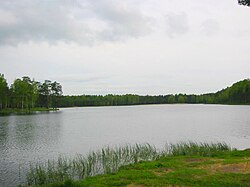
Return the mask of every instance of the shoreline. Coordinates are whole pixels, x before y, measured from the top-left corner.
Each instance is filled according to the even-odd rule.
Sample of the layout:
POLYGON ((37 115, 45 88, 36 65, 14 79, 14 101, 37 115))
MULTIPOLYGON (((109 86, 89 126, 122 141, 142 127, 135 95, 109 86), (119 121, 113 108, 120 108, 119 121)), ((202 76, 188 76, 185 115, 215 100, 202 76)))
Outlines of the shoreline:
POLYGON ((93 152, 85 156, 80 156, 70 159, 59 157, 58 160, 51 160, 46 163, 32 165, 28 173, 26 184, 20 186, 59 186, 70 186, 74 187, 87 186, 105 187, 114 186, 167 186, 165 185, 187 186, 244 186, 250 182, 250 167, 249 163, 250 155, 250 149, 241 150, 237 150, 223 143, 210 144, 204 143, 196 143, 188 142, 190 143, 170 144, 168 148, 164 151, 157 151, 155 147, 148 144, 137 144, 130 146, 111 148, 110 147, 104 148, 99 151, 93 152))
POLYGON ((59 108, 40 108, 24 109, 11 109, 10 108, 6 109, 0 110, 0 116, 18 115, 29 115, 36 114, 38 112, 44 112, 59 111, 59 108))

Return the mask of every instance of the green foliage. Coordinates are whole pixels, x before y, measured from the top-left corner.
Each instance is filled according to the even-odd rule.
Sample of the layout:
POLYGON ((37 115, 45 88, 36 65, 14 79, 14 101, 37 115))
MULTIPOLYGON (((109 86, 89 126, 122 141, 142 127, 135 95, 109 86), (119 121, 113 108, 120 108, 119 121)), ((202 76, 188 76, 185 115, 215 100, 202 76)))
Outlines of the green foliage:
POLYGON ((29 109, 36 107, 54 108, 61 107, 101 106, 135 105, 146 104, 161 104, 184 103, 197 104, 201 103, 208 104, 250 104, 250 80, 246 79, 238 82, 229 87, 218 92, 198 95, 193 94, 189 95, 183 94, 150 96, 149 95, 143 96, 134 94, 118 95, 109 94, 104 96, 102 95, 90 95, 68 96, 62 96, 62 87, 59 82, 46 80, 42 83, 32 80, 26 76, 21 79, 16 79, 9 90, 6 80, 5 80, 3 75, 0 74, 0 109, 9 108, 29 109))
POLYGON ((12 85, 11 84, 12 98, 12 107, 14 108, 18 108, 25 109, 23 108, 29 109, 34 107, 38 95, 37 90, 36 84, 34 80, 33 81, 28 77, 26 76, 21 79, 16 79, 12 85))
POLYGON ((238 0, 238 3, 241 5, 250 6, 250 0, 238 0))
POLYGON ((229 87, 228 95, 229 93, 229 102, 233 104, 239 103, 244 104, 250 104, 250 79, 246 79, 246 80, 241 81, 234 84, 233 85, 230 89, 229 87))
POLYGON ((9 90, 8 85, 6 79, 5 79, 3 74, 0 74, 0 110, 7 107, 8 103, 8 94, 9 90))
POLYGON ((87 177, 86 179, 79 181, 67 180, 65 183, 64 181, 43 186, 57 187, 70 185, 68 186, 80 187, 93 187, 91 186, 99 187, 122 186, 174 186, 212 186, 216 187, 225 186, 250 186, 250 179, 249 168, 247 171, 247 167, 249 159, 250 150, 243 151, 234 151, 225 153, 212 157, 190 156, 176 156, 162 157, 153 161, 140 162, 136 164, 128 165, 120 168, 118 172, 113 174, 99 175, 92 177, 87 177))
POLYGON ((232 86, 222 90, 215 93, 211 93, 199 95, 193 95, 195 94, 190 95, 182 94, 170 95, 148 96, 150 95, 142 96, 132 94, 120 95, 113 95, 111 94, 103 96, 101 95, 92 95, 70 96, 63 96, 58 98, 58 107, 91 106, 105 106, 128 105, 151 104, 162 104, 183 103, 187 103, 194 104, 198 103, 211 104, 250 104, 250 79, 246 79, 233 84, 232 86))
POLYGON ((171 94, 168 98, 167 102, 170 104, 175 103, 175 97, 172 95, 171 94))
POLYGON ((0 114, 7 114, 12 111, 15 113, 29 113, 35 109, 33 108, 40 107, 38 108, 45 107, 48 109, 51 107, 56 108, 57 106, 58 99, 62 94, 62 86, 58 83, 56 81, 52 82, 46 79, 43 84, 35 81, 34 79, 32 80, 27 76, 22 77, 22 79, 16 79, 11 85, 9 90, 9 88, 4 75, 0 74, 0 114), (18 110, 21 109, 22 111, 18 110))
POLYGON ((180 103, 185 103, 186 101, 186 96, 182 94, 180 94, 176 97, 178 97, 177 102, 180 103))
POLYGON ((99 174, 108 173, 112 173, 117 172, 120 167, 126 165, 133 163, 136 163, 142 160, 153 160, 157 158, 158 154, 153 146, 148 145, 150 144, 145 144, 141 145, 137 144, 134 146, 129 146, 119 147, 112 149, 108 147, 96 152, 91 153, 86 156, 79 155, 75 158, 70 160, 65 158, 59 157, 57 161, 48 161, 48 163, 31 165, 29 171, 27 175, 27 185, 37 185, 55 183, 62 181, 77 179, 83 179, 89 176, 93 176, 99 174))
POLYGON ((193 142, 189 142, 187 143, 183 142, 178 144, 173 144, 167 145, 167 154, 175 156, 181 156, 179 155, 188 156, 195 156, 193 155, 202 156, 211 156, 215 155, 219 153, 231 151, 232 149, 225 143, 200 143, 200 144, 193 142))
POLYGON ((56 108, 57 107, 58 97, 62 95, 62 86, 57 82, 56 81, 52 82, 50 80, 46 80, 42 83, 40 83, 38 84, 39 102, 39 106, 48 108, 52 106, 54 108, 56 108))
MULTIPOLYGON (((43 164, 40 163, 30 166, 30 169, 27 175, 27 185, 38 185, 54 183, 59 184, 60 182, 83 179, 100 174, 108 174, 117 172, 122 166, 126 168, 133 167, 134 166, 129 164, 143 163, 145 161, 154 161, 160 159, 169 158, 174 155, 175 156, 189 155, 190 156, 196 156, 200 155, 205 156, 213 156, 217 154, 227 153, 232 151, 230 147, 225 144, 218 143, 212 144, 208 144, 204 143, 198 144, 193 142, 189 142, 189 143, 171 144, 169 146, 166 150, 162 151, 157 151, 155 147, 148 144, 137 144, 133 146, 127 146, 112 148, 107 147, 95 152, 90 153, 86 156, 78 155, 72 159, 68 159, 59 157, 57 161, 49 161, 43 164)), ((158 163, 153 165, 153 167, 162 167, 162 163, 158 163)), ((136 179, 138 174, 137 175, 129 176, 136 179)), ((152 165, 147 165, 147 167, 152 167, 152 165)))

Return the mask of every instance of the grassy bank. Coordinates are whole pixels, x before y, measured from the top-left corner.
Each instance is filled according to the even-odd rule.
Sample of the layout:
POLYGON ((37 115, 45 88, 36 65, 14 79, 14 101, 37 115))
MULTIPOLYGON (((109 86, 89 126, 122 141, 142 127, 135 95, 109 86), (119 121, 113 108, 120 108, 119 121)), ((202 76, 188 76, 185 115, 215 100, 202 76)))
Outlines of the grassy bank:
POLYGON ((15 109, 7 108, 9 109, 4 109, 0 110, 0 116, 9 115, 15 114, 16 115, 24 115, 33 114, 37 112, 56 111, 60 109, 46 108, 39 108, 23 109, 19 109, 13 108, 15 109))
POLYGON ((86 156, 79 155, 73 159, 68 159, 60 157, 57 161, 49 161, 43 164, 38 164, 30 166, 30 170, 27 175, 27 185, 58 186, 164 186, 168 185, 193 186, 243 186, 250 185, 250 168, 249 163, 250 151, 239 151, 232 149, 227 145, 222 143, 211 144, 201 143, 200 144, 189 142, 190 143, 170 144, 164 150, 158 151, 152 146, 148 144, 113 148, 105 148, 97 152, 93 152, 86 156))
POLYGON ((172 186, 214 186, 220 187, 225 186, 229 187, 244 186, 250 186, 250 150, 243 151, 234 151, 211 156, 213 157, 199 156, 176 156, 162 157, 154 161, 145 161, 125 166, 119 169, 118 173, 112 174, 100 175, 93 177, 89 177, 81 181, 75 181, 69 180, 62 183, 57 183, 44 186, 57 187, 69 186, 76 187, 102 187, 119 186, 134 187, 155 186, 159 187, 172 186))

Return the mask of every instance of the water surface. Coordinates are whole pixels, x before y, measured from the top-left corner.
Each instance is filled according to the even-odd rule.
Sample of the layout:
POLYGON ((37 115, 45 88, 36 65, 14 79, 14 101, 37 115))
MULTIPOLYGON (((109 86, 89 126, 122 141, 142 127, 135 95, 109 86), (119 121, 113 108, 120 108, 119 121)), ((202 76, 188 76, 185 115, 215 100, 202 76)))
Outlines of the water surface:
POLYGON ((24 181, 24 172, 30 163, 47 161, 45 160, 56 158, 61 155, 73 156, 78 153, 85 154, 92 150, 96 150, 105 146, 113 146, 126 144, 143 143, 147 142, 154 145, 158 148, 163 148, 167 142, 173 143, 183 141, 188 141, 225 142, 239 149, 250 148, 250 106, 203 105, 152 105, 130 106, 108 107, 97 107, 75 108, 62 109, 57 112, 43 113, 39 113, 35 115, 19 116, 10 116, 0 117, 0 187, 14 186, 24 181))

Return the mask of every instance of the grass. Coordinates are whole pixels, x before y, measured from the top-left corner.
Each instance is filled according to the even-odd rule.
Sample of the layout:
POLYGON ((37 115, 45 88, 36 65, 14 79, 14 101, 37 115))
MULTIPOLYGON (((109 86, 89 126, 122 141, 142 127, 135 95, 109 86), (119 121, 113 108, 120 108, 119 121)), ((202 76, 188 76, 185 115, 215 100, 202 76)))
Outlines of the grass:
POLYGON ((233 150, 233 151, 222 152, 220 155, 216 154, 211 157, 209 156, 163 156, 154 161, 143 161, 125 166, 121 167, 118 172, 110 174, 100 175, 92 177, 88 177, 84 180, 77 181, 69 180, 62 182, 55 183, 42 186, 57 187, 99 187, 122 186, 130 187, 163 186, 204 186, 219 187, 224 186, 231 187, 250 186, 250 150, 240 151, 233 150))
POLYGON ((49 161, 43 164, 30 165, 30 169, 27 175, 27 185, 39 185, 53 183, 60 181, 65 181, 70 179, 74 180, 85 179, 86 177, 93 176, 100 174, 105 174, 117 172, 120 167, 126 165, 133 163, 137 163, 143 160, 155 160, 159 156, 155 148, 149 144, 145 144, 141 145, 137 144, 133 146, 126 145, 128 146, 119 147, 111 149, 109 147, 101 149, 100 151, 90 153, 86 156, 78 155, 73 159, 69 159, 61 157, 59 157, 57 161, 49 161))
POLYGON ((250 151, 242 152, 232 149, 226 143, 199 143, 190 142, 186 143, 172 144, 167 145, 165 150, 161 151, 157 151, 155 147, 148 144, 137 144, 133 146, 128 145, 114 148, 107 147, 95 152, 89 153, 87 156, 79 155, 72 159, 68 159, 60 156, 57 161, 48 161, 47 163, 31 165, 27 177, 27 185, 30 186, 40 185, 45 186, 128 186, 166 186, 166 184, 173 185, 202 186, 206 183, 217 186, 229 184, 244 184, 244 180, 250 184, 250 171, 247 173, 226 173, 220 172, 234 167, 241 171, 241 167, 249 161, 250 151), (222 165, 228 166, 223 169, 222 165), (237 181, 233 179, 237 176, 237 181))
POLYGON ((168 155, 177 156, 191 156, 195 155, 200 156, 212 156, 225 151, 231 150, 230 146, 224 143, 200 143, 198 144, 194 142, 190 142, 186 143, 187 142, 180 142, 182 143, 175 144, 171 144, 167 145, 166 150, 167 148, 166 152, 168 155))

